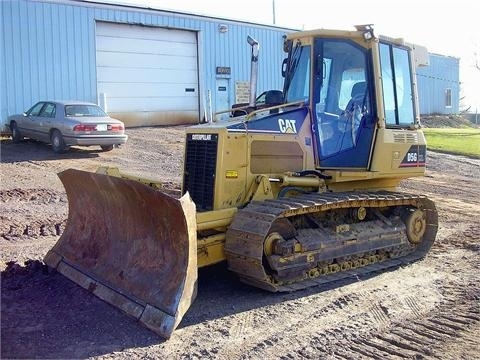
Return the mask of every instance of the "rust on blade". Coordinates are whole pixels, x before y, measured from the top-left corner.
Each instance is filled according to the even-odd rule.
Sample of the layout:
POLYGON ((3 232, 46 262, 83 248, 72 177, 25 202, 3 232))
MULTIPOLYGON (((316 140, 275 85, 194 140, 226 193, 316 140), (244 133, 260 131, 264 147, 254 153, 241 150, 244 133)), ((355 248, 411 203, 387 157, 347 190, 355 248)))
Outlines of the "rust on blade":
POLYGON ((196 297, 197 265, 196 215, 195 206, 188 193, 179 200, 138 182, 79 170, 70 169, 58 174, 66 190, 69 204, 69 215, 66 228, 62 236, 45 257, 45 263, 104 300, 133 316, 149 328, 168 339, 196 297))

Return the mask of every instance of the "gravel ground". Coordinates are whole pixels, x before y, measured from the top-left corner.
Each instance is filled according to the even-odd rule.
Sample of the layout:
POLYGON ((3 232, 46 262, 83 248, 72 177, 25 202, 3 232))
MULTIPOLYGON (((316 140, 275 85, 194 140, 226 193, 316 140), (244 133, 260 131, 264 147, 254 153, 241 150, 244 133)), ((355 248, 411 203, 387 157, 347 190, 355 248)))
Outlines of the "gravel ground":
POLYGON ((69 168, 93 171, 100 165, 117 166, 126 172, 163 181, 169 191, 178 192, 180 188, 184 142, 183 127, 128 128, 130 139, 126 145, 105 154, 92 148, 75 148, 61 156, 55 155, 48 146, 31 141, 13 145, 9 139, 1 139, 0 232, 1 310, 1 358, 113 358, 120 359, 143 358, 188 359, 313 359, 412 358, 469 359, 480 358, 480 306, 479 244, 480 232, 480 160, 428 152, 427 177, 404 181, 400 190, 429 195, 437 204, 440 226, 436 242, 426 259, 412 265, 367 277, 287 294, 271 294, 242 284, 221 264, 200 271, 197 299, 170 340, 165 341, 120 312, 57 273, 48 271, 41 259, 57 240, 65 225, 68 209, 66 195, 56 173, 69 168))

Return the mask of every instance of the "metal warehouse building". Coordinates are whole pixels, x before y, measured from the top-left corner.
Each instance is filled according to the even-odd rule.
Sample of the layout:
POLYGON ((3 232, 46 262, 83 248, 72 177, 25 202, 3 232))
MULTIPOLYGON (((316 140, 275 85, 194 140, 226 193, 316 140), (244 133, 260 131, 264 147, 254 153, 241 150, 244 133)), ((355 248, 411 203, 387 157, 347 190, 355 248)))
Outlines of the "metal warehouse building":
POLYGON ((79 1, 20 0, 6 1, 0 3, 2 24, 1 83, 1 118, 4 123, 8 115, 24 111, 36 101, 48 99, 81 100, 99 103, 112 115, 131 125, 197 123, 206 111, 210 98, 213 111, 225 110, 234 103, 245 100, 245 84, 249 81, 251 48, 246 41, 249 34, 260 43, 258 90, 282 89, 281 64, 284 57, 282 37, 289 29, 166 11, 79 1))
POLYGON ((417 68, 417 75, 418 93, 420 109, 420 114, 455 114, 459 112, 460 92, 459 71, 459 59, 452 57, 430 53, 429 56, 429 66, 417 68))
MULTIPOLYGON (((246 41, 248 34, 260 42, 258 91, 282 88, 281 63, 285 55, 283 51, 283 35, 291 29, 175 12, 120 5, 100 1, 96 3, 71 0, 2 0, 0 4, 1 33, 0 74, 0 116, 3 124, 9 115, 23 112, 38 100, 81 100, 99 103, 113 116, 123 120, 127 126, 196 123, 202 120, 208 110, 218 111, 227 109, 234 103, 248 101, 248 83, 250 76, 250 47, 246 41)), ((431 66, 419 70, 419 93, 421 113, 449 113, 458 111, 458 59, 431 55, 431 66), (442 105, 446 99, 451 101, 442 105)))

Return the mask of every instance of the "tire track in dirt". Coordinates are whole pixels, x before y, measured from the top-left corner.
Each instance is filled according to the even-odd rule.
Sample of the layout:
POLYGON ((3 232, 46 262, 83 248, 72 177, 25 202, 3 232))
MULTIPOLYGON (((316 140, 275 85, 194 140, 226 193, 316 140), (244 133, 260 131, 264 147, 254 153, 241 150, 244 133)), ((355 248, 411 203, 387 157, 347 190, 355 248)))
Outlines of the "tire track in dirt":
POLYGON ((21 239, 43 236, 59 236, 65 227, 67 215, 67 199, 66 194, 47 188, 23 189, 15 188, 0 191, 0 202, 2 205, 2 215, 0 215, 0 237, 6 240, 21 239))
MULTIPOLYGON (((477 186, 473 183, 469 184, 463 181, 462 187, 450 191, 451 185, 442 183, 432 184, 427 194, 431 199, 435 201, 444 199, 443 197, 446 193, 450 197, 447 201, 454 203, 455 202, 459 203, 458 199, 469 197, 467 201, 464 200, 460 201, 468 206, 472 207, 472 205, 477 206, 480 204, 480 192, 477 186)), ((420 190, 415 192, 420 193, 420 190)))
POLYGON ((15 188, 16 189, 4 190, 0 190, 0 202, 5 203, 11 201, 29 201, 39 203, 46 203, 67 202, 66 193, 60 193, 57 191, 52 189, 42 188, 25 189, 15 188))
MULTIPOLYGON (((460 296, 447 298, 443 304, 434 310, 422 316, 417 316, 413 319, 407 319, 400 322, 394 322, 381 332, 367 333, 355 341, 356 345, 350 348, 364 355, 371 347, 399 358, 414 358, 420 355, 431 357, 442 357, 441 348, 444 343, 451 342, 463 336, 463 333, 475 328, 480 324, 480 311, 476 303, 480 298, 480 293, 477 288, 474 295, 465 293, 460 285, 457 289, 460 296)), ((348 346, 348 343, 339 343, 334 346, 348 346)))
POLYGON ((253 317, 252 312, 248 311, 246 311, 236 315, 235 314, 233 323, 230 329, 230 330, 229 334, 235 338, 238 338, 243 336, 247 334, 248 330, 251 326, 253 322, 253 317))
MULTIPOLYGON (((331 313, 337 322, 329 322, 322 310, 312 313, 313 317, 320 314, 324 316, 323 321, 315 322, 300 320, 285 326, 278 324, 272 335, 248 346, 244 346, 245 352, 241 358, 271 358, 276 357, 284 359, 316 358, 320 352, 335 358, 362 358, 366 356, 376 358, 412 358, 419 354, 430 357, 433 353, 431 347, 438 348, 446 341, 453 341, 474 326, 478 325, 478 288, 473 281, 468 286, 474 295, 465 294, 463 281, 458 282, 455 286, 445 286, 449 295, 442 294, 435 290, 445 287, 443 277, 438 274, 438 278, 430 284, 431 288, 425 290, 425 284, 419 283, 409 289, 404 289, 402 293, 388 291, 382 295, 382 288, 376 291, 356 294, 361 300, 360 304, 373 303, 365 312, 356 312, 353 304, 347 304, 346 313, 337 308, 331 313), (470 318, 474 322, 453 323, 443 318, 455 318, 455 316, 470 318), (417 341, 415 339, 427 331, 435 335, 417 341), (437 293, 435 299, 425 299, 425 291, 437 293), (278 339, 274 347, 265 346, 273 339, 278 339), (302 335, 293 339, 287 335, 292 332, 302 335), (422 306, 421 303, 432 304, 433 300, 436 306, 422 306), (466 304, 459 303, 459 299, 466 299, 466 304), (406 329, 400 320, 407 321, 406 329), (397 303, 388 297, 397 297, 397 303), (349 349, 346 353, 337 349, 349 349), (277 349, 287 349, 282 352, 277 349)), ((331 303, 338 306, 339 302, 347 298, 343 297, 331 303)), ((303 314, 300 318, 309 319, 309 314, 303 314)), ((417 269, 413 272, 422 273, 422 269, 417 269)))
POLYGON ((444 343, 454 341, 473 328, 478 327, 480 320, 477 306, 471 303, 466 305, 458 304, 456 300, 450 300, 438 308, 420 317, 414 315, 415 320, 407 319, 408 323, 400 322, 392 322, 387 327, 380 330, 370 331, 371 327, 366 327, 360 335, 356 336, 359 328, 354 324, 340 328, 342 336, 335 336, 339 331, 328 330, 322 335, 313 335, 309 342, 291 342, 290 352, 278 357, 287 359, 306 358, 315 358, 314 354, 318 354, 318 350, 324 349, 328 357, 344 359, 377 358, 377 359, 416 358, 420 356, 431 357, 442 357, 441 347, 444 343))
MULTIPOLYGON (((232 326, 222 341, 218 341, 202 349, 203 354, 215 351, 215 358, 277 358, 288 357, 291 352, 297 351, 298 357, 307 357, 308 350, 298 348, 299 344, 304 344, 306 349, 314 347, 315 353, 328 351, 330 339, 338 337, 345 333, 353 335, 360 329, 373 327, 378 328, 383 327, 393 319, 409 315, 414 316, 413 311, 402 301, 398 301, 398 294, 392 294, 392 289, 384 282, 372 279, 346 286, 354 289, 341 288, 323 293, 307 295, 299 299, 287 300, 283 303, 234 315, 218 320, 222 325, 227 321, 232 326), (302 334, 301 338, 289 336, 293 333, 302 334), (276 349, 289 349, 285 353, 276 349), (362 308, 366 304, 374 304, 366 308, 362 308), (313 344, 308 343, 313 338, 313 344)), ((416 278, 417 282, 411 285, 417 289, 431 287, 435 275, 428 279, 416 278)), ((423 296, 428 298, 426 303, 434 304, 438 301, 439 293, 420 295, 416 301, 420 302, 423 296)), ((199 340, 197 335, 189 348, 196 343, 208 343, 207 339, 199 340)), ((402 299, 412 295, 409 287, 400 297, 402 299)), ((425 308, 418 307, 417 312, 432 310, 425 306, 425 308)), ((387 278, 395 275, 385 274, 387 278)), ((384 356, 384 352, 379 352, 380 356, 384 356)), ((212 326, 218 329, 218 324, 212 326)))

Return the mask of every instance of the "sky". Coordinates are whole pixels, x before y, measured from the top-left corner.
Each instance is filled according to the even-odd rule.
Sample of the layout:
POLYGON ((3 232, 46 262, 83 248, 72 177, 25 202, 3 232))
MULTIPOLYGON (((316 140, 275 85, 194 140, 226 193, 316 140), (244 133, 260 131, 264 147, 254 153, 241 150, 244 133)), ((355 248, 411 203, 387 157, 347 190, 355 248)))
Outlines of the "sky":
POLYGON ((476 69, 474 65, 476 60, 480 65, 480 28, 477 24, 480 20, 480 0, 403 0, 399 1, 379 0, 233 0, 115 0, 116 3, 143 5, 167 10, 171 10, 271 25, 274 23, 273 11, 275 7, 275 26, 306 30, 319 28, 353 30, 353 25, 364 24, 374 24, 375 33, 393 37, 402 37, 408 42, 426 46, 429 52, 460 58, 460 94, 463 98, 460 103, 460 110, 470 107, 471 112, 480 111, 480 69, 476 69))

